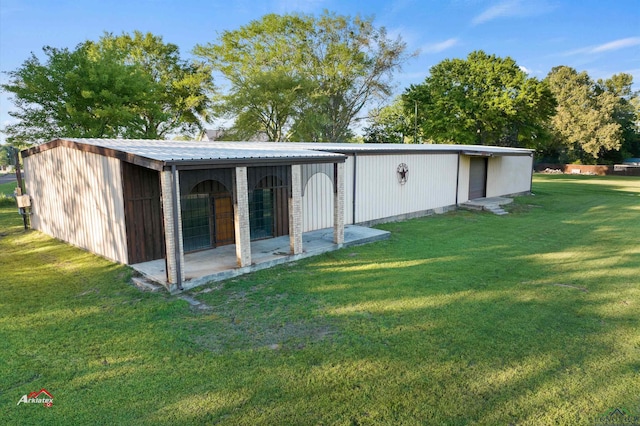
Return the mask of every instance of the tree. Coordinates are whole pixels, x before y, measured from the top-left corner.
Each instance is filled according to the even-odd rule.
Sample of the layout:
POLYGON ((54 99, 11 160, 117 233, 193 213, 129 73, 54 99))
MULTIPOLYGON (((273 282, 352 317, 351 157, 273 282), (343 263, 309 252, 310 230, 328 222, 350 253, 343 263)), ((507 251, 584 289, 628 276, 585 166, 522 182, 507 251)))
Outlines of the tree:
POLYGON ((9 72, 10 82, 2 86, 4 90, 14 95, 14 103, 18 111, 8 113, 20 121, 5 128, 9 142, 16 145, 48 140, 56 136, 62 135, 72 137, 116 137, 120 132, 120 123, 128 123, 136 118, 130 107, 130 99, 136 91, 143 91, 147 89, 147 82, 136 69, 128 70, 110 57, 98 62, 89 59, 86 45, 81 45, 74 51, 49 47, 43 49, 48 59, 43 65, 34 54, 17 70, 9 72))
POLYGON ((392 40, 388 39, 384 28, 374 28, 372 19, 348 18, 326 12, 318 18, 307 15, 268 15, 234 31, 225 31, 215 44, 196 46, 195 53, 204 58, 229 81, 228 92, 220 98, 218 108, 235 119, 234 129, 238 134, 264 130, 272 140, 340 141, 351 136, 350 128, 359 112, 373 98, 390 94, 390 76, 407 57, 404 53, 405 45, 400 39, 392 40))
POLYGON ((12 94, 16 110, 9 113, 19 121, 6 127, 7 140, 15 145, 46 141, 58 136, 75 137, 114 137, 163 138, 170 132, 191 130, 200 126, 199 119, 207 119, 206 112, 209 106, 208 93, 213 88, 211 73, 206 67, 181 61, 176 46, 162 43, 160 38, 135 32, 134 38, 127 35, 117 37, 107 34, 97 42, 87 41, 79 45, 73 50, 48 47, 43 48, 46 59, 43 64, 33 53, 17 70, 9 71, 9 83, 2 85, 2 89, 12 94))
POLYGON ((393 103, 385 107, 372 109, 368 115, 369 126, 364 128, 364 141, 367 143, 404 143, 408 136, 413 142, 412 123, 412 117, 407 116, 403 108, 402 98, 398 97, 393 103))
POLYGON ((416 101, 418 106, 418 119, 423 135, 439 143, 460 143, 486 145, 529 146, 540 143, 545 137, 545 123, 553 113, 555 105, 551 94, 545 83, 528 77, 511 58, 501 58, 478 51, 469 54, 466 60, 458 59, 447 59, 432 67, 429 75, 422 84, 410 86, 403 95, 406 113, 412 115, 416 101))
POLYGON ((600 90, 608 92, 616 96, 618 101, 613 114, 614 119, 621 127, 621 145, 619 150, 612 150, 604 153, 602 157, 607 161, 614 163, 622 162, 625 158, 634 157, 640 157, 640 98, 639 93, 632 90, 633 84, 633 77, 629 74, 621 73, 613 75, 611 78, 604 80, 598 80, 597 84, 600 90))
POLYGON ((578 73, 575 69, 565 66, 553 67, 546 79, 557 102, 556 114, 551 121, 552 128, 557 138, 562 141, 566 149, 567 161, 579 160, 586 163, 592 163, 607 151, 620 149, 622 140, 622 133, 621 126, 616 120, 616 113, 620 107, 620 99, 614 92, 596 84, 585 72, 578 73))
POLYGON ((4 167, 8 166, 15 165, 17 149, 13 146, 6 144, 2 144, 4 145, 0 145, 0 167, 4 167))
POLYGON ((185 61, 180 58, 179 49, 176 45, 163 43, 162 38, 149 33, 144 34, 136 30, 132 36, 127 34, 119 36, 105 34, 97 44, 91 44, 98 55, 105 55, 112 51, 116 52, 122 63, 140 68, 147 77, 151 79, 151 87, 146 100, 138 110, 138 125, 129 127, 127 131, 131 136, 155 139, 165 137, 170 133, 178 131, 185 133, 191 133, 201 129, 201 121, 208 121, 211 107, 210 97, 214 90, 211 69, 202 63, 185 61))

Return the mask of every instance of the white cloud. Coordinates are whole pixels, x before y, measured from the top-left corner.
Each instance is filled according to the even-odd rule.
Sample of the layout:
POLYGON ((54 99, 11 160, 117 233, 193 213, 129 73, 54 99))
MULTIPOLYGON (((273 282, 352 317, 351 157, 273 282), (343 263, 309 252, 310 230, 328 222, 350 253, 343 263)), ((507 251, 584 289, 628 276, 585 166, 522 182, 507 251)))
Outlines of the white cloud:
POLYGON ((512 15, 516 9, 518 4, 518 0, 512 1, 508 1, 497 4, 491 7, 480 14, 473 18, 472 23, 475 25, 481 24, 499 17, 512 15))
POLYGON ((590 54, 601 53, 640 45, 640 37, 630 37, 628 38, 620 39, 609 42, 595 46, 591 46, 577 49, 565 52, 559 56, 569 56, 581 54, 590 54))
POLYGON ((459 43, 459 38, 451 38, 444 41, 438 43, 428 44, 422 47, 421 51, 427 53, 438 53, 451 48, 459 43))
POLYGON ((392 14, 398 14, 410 9, 413 5, 414 7, 415 0, 397 0, 393 1, 389 9, 389 13, 392 14))
POLYGON ((600 45, 595 47, 590 50, 591 53, 597 53, 625 48, 640 45, 640 37, 631 37, 617 40, 600 45))
POLYGON ((530 70, 524 66, 519 66, 519 69, 525 73, 527 74, 531 74, 531 70, 530 70))
POLYGON ((498 18, 513 17, 527 17, 539 15, 547 13, 556 7, 550 5, 544 0, 504 0, 499 3, 493 5, 472 19, 472 24, 477 25, 485 23, 498 18))

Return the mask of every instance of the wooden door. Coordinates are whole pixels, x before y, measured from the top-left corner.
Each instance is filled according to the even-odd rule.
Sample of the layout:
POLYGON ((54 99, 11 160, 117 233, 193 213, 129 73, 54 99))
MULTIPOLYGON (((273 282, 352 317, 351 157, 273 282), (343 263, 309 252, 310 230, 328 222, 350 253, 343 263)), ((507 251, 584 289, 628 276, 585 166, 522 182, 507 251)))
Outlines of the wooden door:
POLYGON ((214 200, 215 233, 214 238, 216 247, 217 246, 229 244, 233 244, 235 240, 233 202, 231 196, 226 196, 224 197, 215 197, 214 200))

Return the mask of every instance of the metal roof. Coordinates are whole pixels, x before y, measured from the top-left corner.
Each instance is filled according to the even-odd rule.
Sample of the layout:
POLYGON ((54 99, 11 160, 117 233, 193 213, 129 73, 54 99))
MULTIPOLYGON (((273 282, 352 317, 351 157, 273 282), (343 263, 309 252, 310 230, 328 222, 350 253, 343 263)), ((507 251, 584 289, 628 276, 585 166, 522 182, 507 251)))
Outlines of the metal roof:
POLYGON ((159 161, 168 162, 199 160, 245 160, 250 159, 305 158, 341 159, 342 155, 333 153, 310 150, 298 145, 292 145, 286 149, 272 149, 279 144, 253 142, 245 143, 225 143, 201 141, 144 140, 140 139, 98 139, 64 138, 64 140, 116 150, 159 161))
POLYGON ((446 144, 386 144, 366 143, 362 144, 352 143, 318 143, 297 142, 293 143, 280 143, 274 144, 285 147, 302 146, 307 149, 341 153, 347 154, 352 153, 364 154, 369 153, 377 153, 381 154, 386 153, 444 153, 448 152, 455 153, 459 152, 469 155, 530 155, 535 151, 528 149, 492 146, 472 145, 446 144))
POLYGON ((235 150, 276 151, 285 156, 287 152, 313 151, 317 152, 349 154, 356 153, 362 154, 371 153, 382 154, 392 152, 419 153, 440 152, 465 153, 471 155, 530 155, 535 151, 528 149, 491 146, 447 144, 411 144, 341 143, 313 142, 256 142, 238 141, 216 142, 180 141, 154 141, 174 144, 180 150, 201 144, 206 147, 218 150, 235 150))
POLYGON ((142 166, 160 170, 169 166, 176 165, 182 168, 221 167, 261 164, 290 164, 344 162, 347 155, 421 154, 460 154, 472 156, 533 156, 533 150, 490 146, 440 144, 378 144, 282 142, 228 142, 120 139, 59 138, 41 145, 35 146, 22 152, 23 157, 60 146, 82 150, 113 157, 142 166))

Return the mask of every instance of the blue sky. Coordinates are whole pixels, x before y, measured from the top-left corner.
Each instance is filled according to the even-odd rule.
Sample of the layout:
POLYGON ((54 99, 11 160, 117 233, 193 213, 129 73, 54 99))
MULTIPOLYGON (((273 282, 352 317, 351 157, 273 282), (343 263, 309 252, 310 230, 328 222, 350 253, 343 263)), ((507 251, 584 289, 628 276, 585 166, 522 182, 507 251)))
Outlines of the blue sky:
MULTIPOLYGON (((531 76, 542 78, 555 66, 564 65, 587 71, 592 78, 606 78, 616 73, 625 72, 634 75, 634 89, 640 89, 640 0, 399 0, 391 1, 369 0, 227 0, 0 0, 0 71, 17 69, 32 52, 41 57, 44 45, 72 48, 86 39, 97 40, 105 31, 117 34, 138 30, 162 36, 164 41, 179 45, 183 57, 188 57, 194 45, 214 42, 222 31, 235 29, 268 13, 288 13, 295 12, 319 14, 326 9, 342 15, 374 17, 374 25, 386 27, 391 36, 400 36, 408 45, 408 51, 420 51, 395 77, 397 94, 411 84, 423 82, 430 67, 447 58, 465 58, 470 51, 481 49, 488 53, 511 57, 531 76)), ((0 126, 4 127, 11 119, 7 112, 13 107, 4 92, 0 97, 0 126)), ((7 82, 7 76, 2 74, 0 81, 7 82)))

